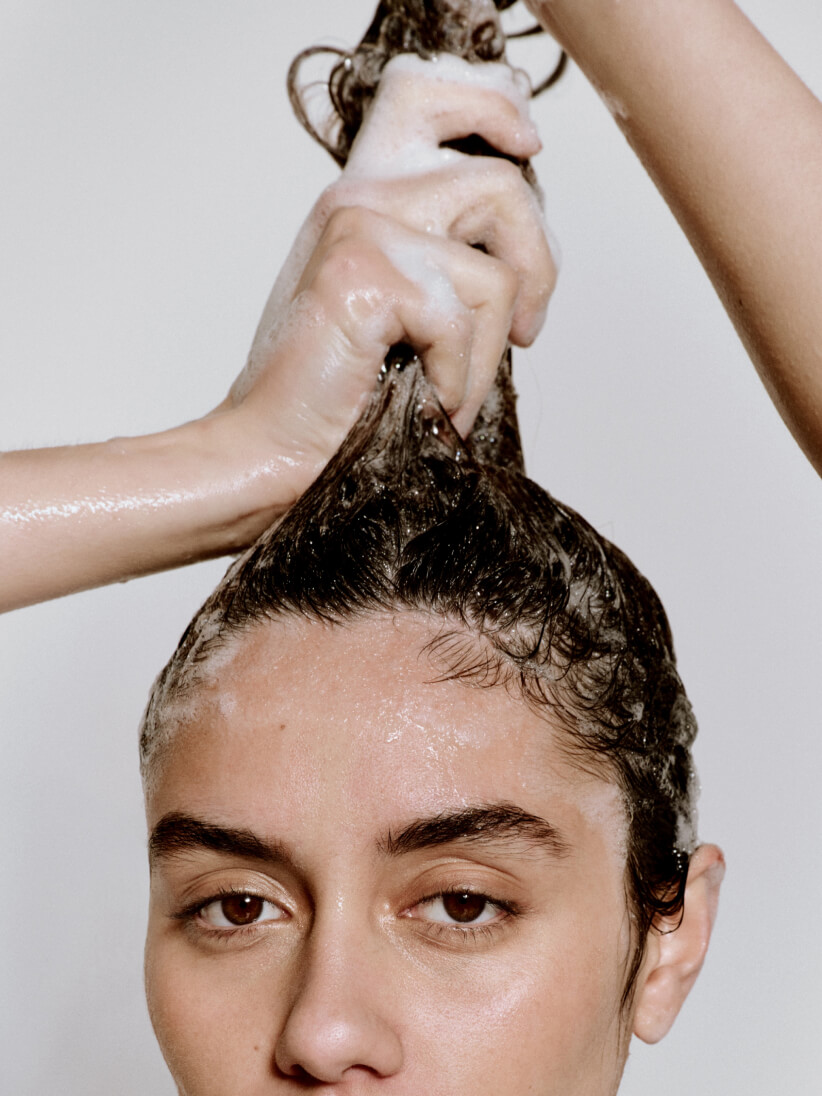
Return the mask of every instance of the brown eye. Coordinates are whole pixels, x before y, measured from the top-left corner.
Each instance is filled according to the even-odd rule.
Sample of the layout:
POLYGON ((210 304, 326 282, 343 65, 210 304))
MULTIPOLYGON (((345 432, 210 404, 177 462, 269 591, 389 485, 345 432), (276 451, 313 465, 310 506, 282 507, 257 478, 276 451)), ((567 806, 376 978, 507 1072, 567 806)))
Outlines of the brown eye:
POLYGON ((232 895, 223 898, 220 904, 223 915, 231 924, 239 926, 249 924, 259 919, 263 911, 264 903, 259 897, 250 895, 232 895))
POLYGON ((468 923, 474 921, 481 916, 488 904, 488 900, 484 896, 468 892, 447 894, 442 896, 442 906, 448 916, 459 923, 468 923))
POLYGON ((273 903, 253 894, 238 893, 223 896, 208 903, 201 908, 199 916, 212 927, 226 929, 243 927, 282 919, 286 916, 283 910, 273 903))
POLYGON ((475 925, 498 921, 504 919, 504 908, 484 894, 468 891, 447 892, 418 904, 415 908, 417 916, 427 921, 451 925, 475 925))

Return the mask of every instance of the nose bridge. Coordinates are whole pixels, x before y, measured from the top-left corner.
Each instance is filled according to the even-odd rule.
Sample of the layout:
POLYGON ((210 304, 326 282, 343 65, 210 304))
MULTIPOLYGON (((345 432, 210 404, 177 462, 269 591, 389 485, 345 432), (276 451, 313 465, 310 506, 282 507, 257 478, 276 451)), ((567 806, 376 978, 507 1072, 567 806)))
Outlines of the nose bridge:
POLYGON ((304 984, 306 989, 321 990, 324 998, 331 999, 339 992, 352 999, 358 995, 360 981, 368 978, 369 957, 374 960, 381 949, 379 940, 375 939, 380 929, 372 923, 369 911, 359 897, 337 894, 334 899, 317 908, 305 949, 304 984))
POLYGON ((340 1082, 348 1070, 361 1069, 383 1077, 396 1073, 402 1066, 402 1045, 391 1012, 391 964, 388 944, 359 899, 340 899, 317 909, 299 957, 292 998, 278 1039, 275 1057, 278 1068, 287 1076, 309 1076, 325 1083, 340 1082))

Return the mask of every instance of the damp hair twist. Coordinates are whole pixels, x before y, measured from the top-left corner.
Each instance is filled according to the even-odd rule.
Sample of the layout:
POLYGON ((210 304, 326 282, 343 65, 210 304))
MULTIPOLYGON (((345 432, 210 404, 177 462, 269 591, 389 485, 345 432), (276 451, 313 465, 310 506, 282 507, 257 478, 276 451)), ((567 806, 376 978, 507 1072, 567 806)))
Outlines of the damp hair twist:
POLYGON ((154 686, 141 730, 141 760, 146 783, 175 730, 174 705, 197 687, 214 653, 251 628, 294 617, 343 626, 374 614, 414 612, 427 614, 439 628, 429 651, 441 676, 478 688, 507 687, 558 730, 558 742, 573 762, 619 785, 627 818, 626 898, 635 922, 635 946, 626 980, 625 1001, 629 1000, 650 929, 681 911, 689 856, 695 846, 694 775, 691 753, 696 724, 677 671, 668 621, 653 588, 624 555, 578 515, 524 475, 506 363, 469 439, 457 437, 416 359, 404 355, 391 366, 370 405, 330 463, 292 510, 235 563, 186 631, 175 654, 154 686))
MULTIPOLYGON (((339 166, 344 166, 367 109, 374 96, 385 65, 398 54, 413 53, 427 60, 441 53, 452 53, 470 62, 502 62, 506 55, 506 39, 496 13, 514 5, 515 0, 381 0, 372 22, 358 46, 349 52, 323 46, 313 46, 301 52, 291 64, 287 78, 287 90, 295 115, 306 130, 332 156, 339 166), (326 82, 331 112, 322 131, 311 119, 299 79, 303 66, 310 57, 325 53, 338 57, 326 82)), ((534 96, 551 87, 560 77, 567 66, 567 55, 562 52, 554 69, 533 91, 534 96)), ((536 25, 511 37, 523 37, 542 32, 536 25)))
MULTIPOLYGON (((249 629, 294 616, 342 626, 376 613, 423 612, 440 625, 428 651, 443 676, 477 688, 507 687, 558 730, 558 742, 574 762, 614 782, 621 790, 627 816, 626 899, 634 921, 634 946, 626 975, 623 1004, 630 1000, 650 930, 672 925, 682 909, 689 857, 695 846, 695 776, 690 752, 697 726, 677 670, 668 620, 655 591, 629 560, 576 513, 525 476, 508 351, 468 439, 458 438, 410 347, 394 347, 369 406, 323 472, 289 513, 240 557, 193 620, 153 688, 140 731, 141 766, 147 787, 174 729, 174 705, 198 686, 214 654, 249 629)), ((330 82, 340 127, 328 150, 343 163, 386 61, 397 52, 449 50, 479 60, 502 58, 498 22, 483 30, 491 0, 383 0, 351 66, 337 66, 330 82), (469 6, 474 22, 451 18, 469 6)))

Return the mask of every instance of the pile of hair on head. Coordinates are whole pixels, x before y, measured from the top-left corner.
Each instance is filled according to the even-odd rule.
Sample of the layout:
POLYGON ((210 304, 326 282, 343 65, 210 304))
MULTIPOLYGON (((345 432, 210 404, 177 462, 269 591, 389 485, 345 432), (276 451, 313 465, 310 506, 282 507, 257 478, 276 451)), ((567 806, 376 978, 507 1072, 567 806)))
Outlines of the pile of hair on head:
POLYGON ((152 691, 141 732, 141 758, 145 780, 173 732, 173 707, 207 675, 213 654, 247 629, 293 616, 340 625, 377 613, 422 612, 440 626, 429 650, 441 679, 454 678, 477 688, 506 687, 562 731, 559 737, 572 760, 619 785, 628 818, 626 888, 640 941, 657 918, 675 914, 680 909, 688 861, 694 842, 692 743, 696 725, 676 668, 668 623, 656 593, 628 559, 578 515, 527 478, 515 454, 516 428, 505 366, 496 390, 466 443, 457 436, 415 358, 401 369, 391 368, 369 407, 325 470, 287 515, 236 562, 192 622, 152 691))
POLYGON ((214 654, 247 629, 294 616, 341 626, 372 614, 425 613, 437 627, 428 651, 442 679, 458 679, 471 688, 508 688, 559 730, 560 743, 574 762, 614 782, 621 789, 627 817, 626 893, 635 925, 637 945, 626 981, 627 1002, 641 963, 648 929, 681 910, 689 856, 695 844, 694 775, 690 749, 697 728, 676 667, 668 621, 656 593, 626 557, 579 516, 524 475, 508 353, 501 363, 496 383, 467 439, 458 437, 410 347, 395 347, 368 407, 323 472, 291 510, 236 561, 185 632, 176 651, 154 685, 141 728, 141 763, 146 782, 173 732, 173 707, 205 677, 214 654))

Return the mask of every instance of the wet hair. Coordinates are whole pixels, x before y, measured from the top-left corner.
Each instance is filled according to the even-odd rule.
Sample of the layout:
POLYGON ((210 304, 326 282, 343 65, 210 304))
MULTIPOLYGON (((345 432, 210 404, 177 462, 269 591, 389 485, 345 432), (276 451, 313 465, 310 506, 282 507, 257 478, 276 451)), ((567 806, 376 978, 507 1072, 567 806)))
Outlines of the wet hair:
MULTIPOLYGON (((324 147, 340 166, 344 165, 365 113, 373 98, 385 65, 397 54, 414 53, 427 60, 443 52, 452 53, 470 62, 498 62, 506 60, 506 41, 497 12, 513 6, 516 0, 380 0, 374 18, 359 45, 349 52, 326 46, 315 46, 302 51, 291 65, 287 79, 288 94, 297 118, 314 139, 324 147), (314 123, 306 102, 305 89, 300 84, 300 74, 305 61, 318 54, 328 54, 339 57, 326 82, 331 111, 321 127, 314 123)), ((560 78, 567 66, 567 55, 562 51, 554 70, 531 91, 533 95, 541 94, 560 78)), ((524 37, 543 32, 536 24, 509 37, 524 37)))
MULTIPOLYGON (((150 782, 155 763, 174 732, 174 706, 212 670, 214 653, 251 628, 293 617, 342 626, 379 613, 425 613, 437 627, 428 648, 441 680, 457 679, 474 688, 506 687, 558 729, 557 741, 574 763, 614 782, 621 790, 626 813, 626 900, 634 921, 634 942, 622 1002, 630 1001, 650 928, 668 925, 681 913, 689 856, 695 846, 695 779, 690 750, 697 728, 677 670, 669 625, 657 594, 629 560, 576 513, 525 476, 508 352, 500 365, 496 383, 465 442, 457 436, 410 347, 394 347, 369 406, 324 471, 290 512, 240 558, 193 620, 152 690, 139 741, 144 780, 150 782)), ((437 8, 441 27, 466 0, 406 0, 402 7, 426 16, 437 8)), ((342 121, 336 149, 343 161, 354 135, 342 121)), ((394 41, 376 20, 365 40, 394 41)), ((460 24, 461 44, 494 39, 487 30, 478 39, 460 24)), ((387 19, 398 4, 384 0, 377 12, 387 19)))
POLYGON ((478 688, 507 687, 559 729, 558 741, 573 761, 620 786, 627 816, 626 895, 635 923, 637 944, 626 983, 626 1002, 640 965, 648 930, 681 910, 689 855, 694 845, 694 776, 690 750, 696 725, 676 668, 669 625, 657 595, 627 557, 574 512, 526 477, 522 464, 507 362, 466 443, 455 432, 416 360, 399 354, 365 413, 325 470, 288 514, 235 563, 184 634, 177 651, 155 684, 142 727, 141 752, 145 777, 175 728, 170 705, 198 686, 215 651, 252 627, 293 617, 341 626, 380 613, 424 612, 438 628, 429 648, 439 679, 456 679, 478 688))

